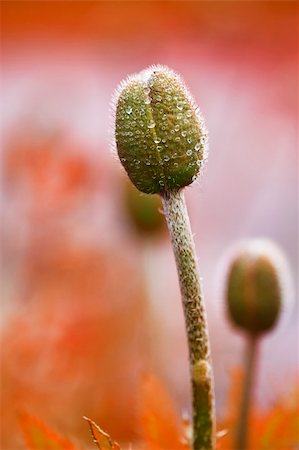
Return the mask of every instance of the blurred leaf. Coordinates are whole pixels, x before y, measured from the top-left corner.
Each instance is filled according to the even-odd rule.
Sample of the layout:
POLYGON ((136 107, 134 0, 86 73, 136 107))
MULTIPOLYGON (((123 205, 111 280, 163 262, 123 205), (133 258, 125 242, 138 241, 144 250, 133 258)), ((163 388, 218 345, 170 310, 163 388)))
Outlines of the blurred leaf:
POLYGON ((93 421, 87 417, 83 418, 88 422, 91 432, 94 441, 100 450, 120 450, 120 448, 119 444, 112 440, 110 436, 105 432, 93 421))
POLYGON ((39 419, 24 412, 20 414, 19 418, 25 441, 28 450, 79 450, 71 442, 58 434, 51 429, 47 426, 39 419))

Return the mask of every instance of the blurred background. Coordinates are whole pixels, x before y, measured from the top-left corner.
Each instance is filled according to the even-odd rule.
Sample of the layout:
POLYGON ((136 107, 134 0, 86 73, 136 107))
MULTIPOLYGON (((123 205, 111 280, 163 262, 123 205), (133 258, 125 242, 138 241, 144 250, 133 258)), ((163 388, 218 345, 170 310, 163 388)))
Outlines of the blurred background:
MULTIPOLYGON (((1 379, 3 390, 1 404, 3 449, 24 448, 22 438, 17 429, 17 415, 25 409, 88 447, 91 440, 81 415, 90 416, 119 441, 131 441, 136 435, 137 409, 140 378, 144 372, 154 373, 165 384, 179 411, 191 412, 185 332, 175 265, 166 230, 145 234, 132 224, 126 198, 126 177, 111 150, 110 100, 116 86, 123 78, 152 64, 165 64, 181 74, 202 110, 209 131, 210 153, 205 173, 199 182, 186 189, 186 196, 201 268, 211 336, 219 419, 224 414, 232 367, 241 365, 244 340, 230 326, 225 316, 223 302, 225 262, 228 248, 241 238, 266 237, 275 241, 285 254, 289 267, 289 278, 294 280, 297 270, 297 167, 298 59, 297 55, 298 7, 297 2, 96 1, 8 1, 2 3, 2 192, 2 255, 1 304, 2 352, 1 379)), ((298 373, 297 320, 294 281, 289 283, 283 317, 279 327, 263 341, 255 395, 260 409, 265 410, 293 387, 298 373)))

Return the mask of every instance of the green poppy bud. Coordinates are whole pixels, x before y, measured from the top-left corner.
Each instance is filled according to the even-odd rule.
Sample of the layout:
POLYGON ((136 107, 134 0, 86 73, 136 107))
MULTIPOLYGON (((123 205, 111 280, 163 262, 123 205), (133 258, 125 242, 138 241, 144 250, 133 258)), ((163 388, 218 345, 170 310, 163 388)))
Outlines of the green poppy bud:
POLYGON ((145 193, 160 193, 170 190, 177 190, 191 183, 199 174, 207 153, 207 135, 201 115, 186 87, 179 76, 167 68, 160 66, 155 66, 130 77, 121 83, 117 90, 114 102, 115 128, 115 136, 117 151, 121 162, 133 184, 141 191, 145 193))
POLYGON ((229 268, 226 290, 226 294, 228 314, 231 320, 236 326, 253 335, 260 335, 269 331, 274 327, 280 315, 282 299, 282 288, 281 284, 280 273, 274 251, 269 252, 267 243, 257 240, 248 243, 248 245, 238 251, 233 258, 229 268))
POLYGON ((162 212, 161 214, 162 204, 160 197, 155 195, 145 195, 141 193, 127 180, 124 186, 123 195, 124 205, 128 218, 138 234, 143 237, 148 236, 153 236, 161 234, 165 231, 165 221, 162 212))

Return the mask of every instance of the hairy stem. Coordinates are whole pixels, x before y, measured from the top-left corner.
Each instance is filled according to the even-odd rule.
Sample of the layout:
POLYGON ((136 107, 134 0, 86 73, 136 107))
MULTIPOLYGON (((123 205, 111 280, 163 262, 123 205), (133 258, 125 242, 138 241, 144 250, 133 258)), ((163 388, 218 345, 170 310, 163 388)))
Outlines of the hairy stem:
POLYGON ((188 341, 192 394, 193 416, 193 450, 210 450, 215 448, 215 423, 214 390, 207 322, 200 281, 194 243, 184 197, 182 191, 169 191, 163 193, 162 197, 164 210, 175 256, 179 279, 188 341))
POLYGON ((244 368, 245 372, 241 397, 240 412, 239 421, 236 432, 235 449, 238 450, 246 450, 248 446, 248 433, 249 423, 250 407, 252 396, 252 392, 256 362, 258 337, 253 336, 249 336, 247 341, 247 345, 246 350, 244 361, 244 368))

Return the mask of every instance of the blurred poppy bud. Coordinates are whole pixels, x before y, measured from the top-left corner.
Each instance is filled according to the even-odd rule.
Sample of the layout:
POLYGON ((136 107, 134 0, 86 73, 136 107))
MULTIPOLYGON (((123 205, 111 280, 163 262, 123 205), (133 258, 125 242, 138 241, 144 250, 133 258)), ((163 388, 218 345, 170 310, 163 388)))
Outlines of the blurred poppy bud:
POLYGON ((260 335, 267 332, 273 328, 277 321, 281 312, 282 294, 282 290, 280 278, 280 274, 275 256, 272 250, 268 251, 268 241, 254 240, 249 242, 243 249, 239 249, 232 259, 229 269, 226 290, 226 295, 228 314, 231 320, 236 326, 253 335, 260 335))
POLYGON ((114 99, 115 135, 117 150, 121 162, 133 184, 141 191, 145 193, 161 193, 168 190, 177 190, 191 183, 198 175, 207 153, 207 135, 201 115, 186 87, 179 76, 167 68, 160 66, 154 66, 135 75, 131 76, 120 84, 114 99))
POLYGON ((160 210, 162 206, 161 200, 159 196, 149 195, 145 195, 141 193, 128 181, 125 182, 123 194, 124 206, 128 217, 137 232, 140 236, 151 236, 161 234, 165 229, 165 222, 164 217, 160 210))

